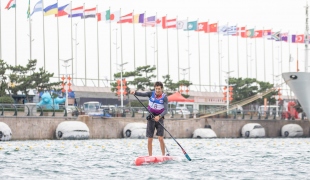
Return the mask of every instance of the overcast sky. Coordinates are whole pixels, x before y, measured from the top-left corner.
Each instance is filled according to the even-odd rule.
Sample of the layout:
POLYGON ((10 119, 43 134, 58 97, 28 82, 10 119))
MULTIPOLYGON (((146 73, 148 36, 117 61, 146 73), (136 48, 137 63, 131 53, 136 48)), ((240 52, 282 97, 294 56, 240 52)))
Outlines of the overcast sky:
MULTIPOLYGON (((129 62, 124 67, 125 71, 132 71, 136 62, 136 67, 147 64, 152 65, 157 62, 158 54, 159 72, 159 80, 163 80, 162 76, 168 74, 168 61, 169 63, 169 72, 175 82, 179 79, 188 79, 196 85, 203 84, 201 91, 210 90, 208 85, 214 85, 225 84, 225 74, 221 72, 228 70, 228 60, 230 64, 229 71, 234 71, 230 76, 237 77, 251 77, 273 82, 273 74, 277 75, 283 72, 296 71, 297 44, 265 40, 265 46, 262 38, 253 39, 229 36, 229 37, 213 33, 209 35, 203 32, 199 32, 199 41, 197 32, 189 32, 189 39, 187 31, 179 30, 179 59, 177 49, 177 31, 172 29, 166 30, 158 26, 158 47, 154 55, 154 33, 157 28, 144 28, 139 24, 135 24, 135 55, 134 57, 133 24, 122 24, 122 36, 120 35, 120 24, 112 23, 111 28, 112 48, 111 52, 112 64, 112 74, 119 70, 114 63, 129 62), (188 70, 178 72, 178 60, 181 68, 191 68, 188 70), (289 64, 289 54, 295 59, 289 64), (264 69, 264 59, 266 63, 266 69, 264 69), (239 72, 238 67, 237 59, 239 59, 239 72), (169 52, 167 56, 167 43, 169 52), (274 61, 274 69, 271 68, 274 61)), ((135 14, 146 12, 146 16, 156 15, 159 19, 167 14, 167 19, 176 18, 180 20, 185 20, 214 23, 218 22, 221 25, 236 25, 240 27, 244 26, 258 30, 270 29, 274 31, 289 32, 295 34, 303 34, 305 30, 305 9, 306 1, 300 0, 211 0, 158 0, 154 1, 144 0, 72 0, 73 8, 85 5, 85 9, 92 8, 98 5, 98 12, 104 12, 110 8, 112 12, 121 9, 121 16, 130 13, 134 10, 135 14)), ((15 65, 15 46, 14 9, 6 10, 4 8, 9 0, 1 0, 1 24, 2 58, 11 65, 15 65)), ((30 56, 29 35, 29 24, 27 20, 27 14, 28 0, 17 0, 16 14, 17 24, 17 64, 25 65, 30 56)), ((87 81, 87 86, 98 86, 98 68, 96 19, 85 19, 86 39, 86 70, 87 78, 92 79, 87 81)), ((57 19, 53 15, 44 17, 45 25, 45 37, 46 67, 48 71, 53 72, 58 76, 57 19)), ((110 79, 110 24, 103 21, 98 23, 99 35, 99 79, 110 79)), ((75 25, 77 22, 77 60, 75 56, 75 44, 73 48, 73 75, 83 80, 85 76, 84 21, 79 18, 73 18, 73 38, 76 38, 75 25)), ((38 68, 44 66, 43 49, 43 21, 42 14, 36 12, 32 17, 32 58, 38 60, 38 68)), ((59 40, 60 48, 59 55, 60 59, 71 59, 71 19, 66 17, 59 17, 59 40)), ((299 69, 304 72, 304 44, 298 44, 299 69)), ((44 7, 57 2, 56 0, 44 0, 44 7)), ((59 0, 59 7, 70 2, 69 0, 59 0)), ((35 4, 39 0, 31 0, 31 13, 35 4)), ((65 74, 65 68, 60 66, 60 74, 65 74)), ((100 81, 100 86, 104 86, 107 81, 100 81)), ((78 80, 75 84, 82 85, 82 81, 78 80)), ((67 73, 72 73, 70 66, 67 73)), ((199 90, 198 85, 192 90, 199 90)))

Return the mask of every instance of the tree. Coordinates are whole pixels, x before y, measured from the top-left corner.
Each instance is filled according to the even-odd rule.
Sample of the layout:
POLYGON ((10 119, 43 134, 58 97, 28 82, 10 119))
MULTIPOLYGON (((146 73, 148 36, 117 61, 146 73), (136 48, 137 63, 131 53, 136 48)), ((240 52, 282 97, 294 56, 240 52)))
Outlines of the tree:
POLYGON ((136 88, 136 90, 143 90, 148 89, 152 90, 153 89, 153 85, 151 79, 156 77, 153 73, 156 69, 156 67, 154 66, 146 65, 148 66, 144 66, 138 67, 136 68, 135 73, 136 73, 138 77, 134 77, 136 78, 134 80, 130 82, 130 84, 135 86, 136 88), (140 73, 145 73, 145 76, 144 76, 140 73), (150 74, 152 75, 149 75, 150 74))
POLYGON ((168 91, 177 91, 178 87, 179 87, 178 83, 172 83, 174 82, 170 79, 170 75, 168 74, 164 76, 162 76, 164 80, 163 83, 165 87, 166 91, 167 96, 168 95, 168 91))
POLYGON ((10 90, 8 89, 8 85, 6 81, 7 80, 6 71, 7 70, 9 69, 9 65, 8 67, 7 63, 0 59, 0 76, 1 80, 0 91, 0 97, 6 96, 6 90, 10 90))
MULTIPOLYGON (((233 98, 232 103, 235 102, 243 100, 247 98, 255 95, 258 93, 263 92, 273 87, 273 84, 266 82, 259 81, 253 78, 244 78, 246 79, 238 78, 229 78, 229 84, 232 85, 233 85, 233 98)), ((259 99, 253 102, 254 103, 263 104, 263 99, 264 97, 268 99, 271 104, 275 103, 275 99, 272 97, 277 94, 277 92, 273 92, 265 96, 261 99, 259 99)))

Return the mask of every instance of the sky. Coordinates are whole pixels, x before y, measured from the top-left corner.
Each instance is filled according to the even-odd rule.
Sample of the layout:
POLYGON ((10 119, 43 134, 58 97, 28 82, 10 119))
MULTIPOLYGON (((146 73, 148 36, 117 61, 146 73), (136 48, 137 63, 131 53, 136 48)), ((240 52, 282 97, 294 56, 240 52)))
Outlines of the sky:
MULTIPOLYGON (((97 34, 97 19, 88 19, 72 18, 73 38, 77 40, 73 42, 73 60, 67 69, 67 73, 72 75, 78 79, 72 81, 75 85, 100 86, 100 87, 109 86, 109 82, 115 79, 110 75, 120 71, 120 66, 116 65, 127 62, 123 67, 125 71, 133 71, 134 67, 158 64, 158 80, 163 81, 162 76, 170 74, 174 82, 184 79, 189 80, 195 85, 190 88, 195 91, 218 91, 220 86, 226 84, 226 72, 231 70, 230 77, 247 77, 256 78, 261 81, 265 80, 272 83, 278 83, 282 80, 277 76, 283 72, 296 71, 297 58, 300 71, 304 71, 304 45, 300 44, 265 40, 261 38, 245 38, 219 35, 215 33, 193 32, 171 29, 162 29, 161 25, 156 28, 149 27, 145 28, 138 24, 123 24, 111 23, 111 33, 109 24, 104 21, 98 22, 98 38, 97 34), (97 52, 97 37, 99 42, 99 52, 97 52), (293 62, 289 62, 289 55, 293 57, 293 62), (85 73, 88 80, 85 83, 85 73), (158 42, 154 49, 154 42, 158 42), (84 37, 84 27, 86 32, 84 37)), ((173 19, 214 23, 221 25, 236 25, 240 27, 254 28, 258 30, 266 29, 297 34, 303 34, 305 30, 305 6, 307 1, 301 0, 199 0, 192 1, 186 0, 158 0, 154 1, 146 0, 72 0, 72 8, 85 5, 85 10, 98 6, 98 12, 104 12, 110 8, 112 12, 121 10, 121 15, 125 15, 134 11, 135 14, 146 13, 146 17, 156 15, 158 19, 166 15, 168 19, 173 19)), ((41 13, 36 13, 31 16, 32 22, 32 59, 38 59, 37 68, 44 66, 43 46, 43 38, 45 41, 45 66, 48 71, 55 73, 55 78, 66 73, 66 69, 62 61, 58 64, 57 18, 52 15, 44 17, 45 36, 43 37, 43 17, 41 13)), ((1 58, 11 65, 15 65, 15 9, 8 10, 4 9, 9 0, 1 0, 1 58)), ((30 30, 27 16, 28 0, 16 0, 17 4, 16 12, 17 64, 25 65, 30 57, 30 30)), ((59 17, 59 59, 72 59, 71 42, 71 19, 66 17, 59 17)), ((44 0, 44 7, 56 3, 56 0, 44 0)), ((58 0, 59 6, 67 4, 70 0, 58 0)), ((30 0, 31 13, 37 0, 30 0)), ((157 70, 153 73, 157 76, 157 70)))

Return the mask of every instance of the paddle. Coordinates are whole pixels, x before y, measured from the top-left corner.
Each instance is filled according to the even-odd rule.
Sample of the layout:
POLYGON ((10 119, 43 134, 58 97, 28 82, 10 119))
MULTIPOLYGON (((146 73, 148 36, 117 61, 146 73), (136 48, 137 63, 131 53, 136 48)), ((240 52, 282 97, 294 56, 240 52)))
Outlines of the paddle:
MULTIPOLYGON (((186 158, 190 161, 191 161, 191 159, 184 149, 182 147, 170 133, 162 124, 162 123, 158 121, 158 122, 164 129, 171 137, 174 141, 178 144, 186 158)), ((140 101, 138 97, 134 94, 134 95, 136 98, 145 109, 154 117, 154 116, 144 104, 140 101)))

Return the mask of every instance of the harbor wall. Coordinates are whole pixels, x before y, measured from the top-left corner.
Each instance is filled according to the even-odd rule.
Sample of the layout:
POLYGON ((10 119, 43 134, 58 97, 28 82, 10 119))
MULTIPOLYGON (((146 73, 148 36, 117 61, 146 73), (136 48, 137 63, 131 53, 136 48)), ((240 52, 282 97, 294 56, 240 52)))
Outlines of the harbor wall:
MULTIPOLYGON (((104 119, 96 117, 90 117, 86 115, 80 115, 78 118, 74 117, 49 117, 45 116, 39 117, 31 117, 27 116, 23 117, 0 117, 0 121, 5 123, 12 129, 12 140, 33 140, 56 139, 55 132, 57 127, 61 122, 68 121, 80 121, 85 123, 88 127, 90 131, 90 139, 102 139, 123 138, 123 128, 129 123, 137 122, 146 123, 145 118, 130 118, 120 117, 104 119)), ((209 118, 198 118, 194 119, 165 119, 165 128, 176 138, 191 138, 194 131, 198 128, 203 128, 208 124, 216 134, 218 138, 237 138, 241 137, 241 130, 244 125, 248 123, 258 123, 265 128, 266 136, 268 138, 272 138, 281 137, 281 128, 287 124, 299 124, 303 129, 303 137, 310 137, 310 124, 308 120, 304 121, 298 120, 241 120, 231 119, 209 118)), ((168 133, 165 132, 165 137, 170 137, 168 133)))

